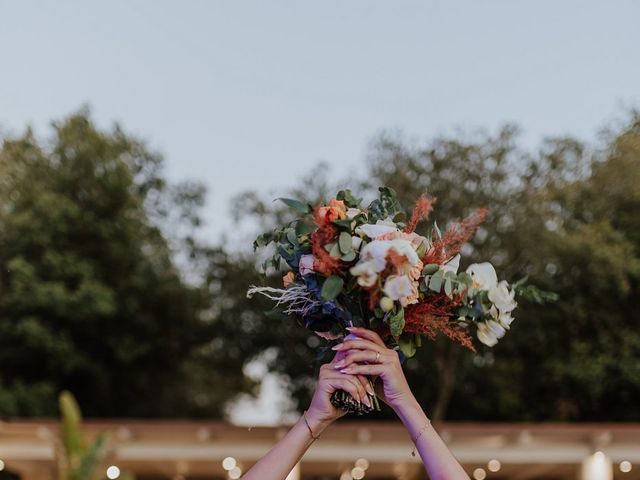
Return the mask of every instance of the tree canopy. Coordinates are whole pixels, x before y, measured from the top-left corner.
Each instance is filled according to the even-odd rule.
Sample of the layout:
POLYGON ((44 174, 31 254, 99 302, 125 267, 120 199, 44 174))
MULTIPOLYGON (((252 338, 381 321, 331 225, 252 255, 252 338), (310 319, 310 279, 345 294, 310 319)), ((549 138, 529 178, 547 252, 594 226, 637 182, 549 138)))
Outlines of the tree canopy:
POLYGON ((171 238, 162 231, 161 221, 173 222, 171 231, 189 231, 196 217, 178 214, 198 204, 203 190, 197 185, 169 185, 162 176, 162 159, 117 127, 110 132, 99 131, 84 111, 54 125, 54 137, 48 142, 38 141, 30 131, 17 139, 4 139, 0 157, 0 415, 54 415, 58 392, 64 388, 73 392, 88 415, 117 416, 171 416, 219 413, 228 395, 219 388, 235 391, 243 389, 243 375, 224 376, 224 356, 219 363, 210 347, 212 326, 206 315, 211 306, 204 286, 187 284, 175 263, 171 243, 188 243, 189 238, 171 238))
MULTIPOLYGON (((244 251, 203 243, 197 235, 205 191, 197 182, 173 185, 162 176, 163 158, 118 128, 101 132, 84 111, 54 125, 54 136, 46 143, 29 132, 18 138, 5 138, 0 158, 0 415, 54 415, 58 391, 71 390, 88 416, 221 416, 226 403, 240 392, 257 391, 242 372, 247 363, 269 350, 269 370, 286 375, 292 397, 304 408, 312 390, 317 370, 314 348, 324 341, 294 322, 267 319, 263 312, 270 307, 260 299, 246 300, 247 286, 263 282, 248 241, 244 251)), ((335 183, 328 179, 323 165, 278 195, 243 192, 231 201, 229 214, 254 226, 257 234, 287 219, 291 212, 271 201, 277 196, 300 198, 314 204, 327 200, 340 187, 350 188, 362 196, 371 196, 380 184, 394 187, 406 209, 425 191, 438 199, 433 218, 442 226, 480 206, 489 208, 489 217, 463 254, 463 265, 489 259, 502 277, 513 281, 527 274, 534 285, 559 293, 559 301, 544 306, 522 303, 510 332, 494 349, 470 353, 442 339, 424 345, 405 367, 416 395, 435 419, 533 421, 638 420, 636 401, 640 396, 640 318, 635 311, 640 285, 640 116, 632 115, 626 124, 608 133, 602 142, 589 144, 569 137, 546 139, 535 152, 520 147, 517 127, 507 126, 493 134, 479 133, 437 137, 415 145, 396 135, 380 134, 370 149, 363 177, 335 183)), ((265 281, 279 282, 281 273, 265 281)))

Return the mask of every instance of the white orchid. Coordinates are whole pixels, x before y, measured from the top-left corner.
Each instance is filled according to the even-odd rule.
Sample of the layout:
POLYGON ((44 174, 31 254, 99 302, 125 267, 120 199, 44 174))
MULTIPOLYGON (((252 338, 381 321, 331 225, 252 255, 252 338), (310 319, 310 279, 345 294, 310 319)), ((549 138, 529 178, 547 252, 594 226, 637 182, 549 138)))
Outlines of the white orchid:
POLYGON ((479 290, 488 290, 497 285, 497 275, 493 266, 488 262, 484 262, 477 264, 473 264, 468 267, 466 271, 472 278, 472 287, 479 290))
POLYGON ((502 326, 503 328, 508 329, 510 328, 510 324, 514 321, 514 319, 510 311, 508 312, 503 312, 498 310, 495 305, 492 305, 489 311, 490 316, 502 326))
POLYGON ((504 328, 497 322, 493 320, 489 320, 484 322, 478 323, 477 332, 477 336, 479 340, 487 346, 492 347, 497 344, 498 340, 504 336, 506 332, 504 328))
POLYGON ((512 290, 510 290, 507 282, 503 280, 496 285, 491 287, 488 292, 488 298, 497 308, 502 313, 508 313, 516 309, 517 303, 514 298, 516 293, 512 290))

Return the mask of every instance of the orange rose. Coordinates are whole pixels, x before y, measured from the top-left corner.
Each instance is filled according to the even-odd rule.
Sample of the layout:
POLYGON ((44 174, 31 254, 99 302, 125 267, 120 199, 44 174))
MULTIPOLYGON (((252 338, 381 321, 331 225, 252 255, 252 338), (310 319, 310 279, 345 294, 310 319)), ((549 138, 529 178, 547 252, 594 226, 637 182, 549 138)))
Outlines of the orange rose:
POLYGON ((320 207, 318 210, 318 216, 325 224, 329 224, 333 221, 347 218, 347 210, 344 202, 340 200, 332 199, 327 206, 320 207))
POLYGON ((284 275, 282 279, 283 283, 285 289, 292 285, 294 281, 295 277, 293 272, 289 271, 286 275, 284 275))

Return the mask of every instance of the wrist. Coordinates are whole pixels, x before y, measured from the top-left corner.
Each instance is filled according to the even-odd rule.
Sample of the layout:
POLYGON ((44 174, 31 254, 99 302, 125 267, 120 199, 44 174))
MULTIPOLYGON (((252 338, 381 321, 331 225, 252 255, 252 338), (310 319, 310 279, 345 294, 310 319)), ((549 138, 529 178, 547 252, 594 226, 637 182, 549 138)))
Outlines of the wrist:
POLYGON ((390 405, 394 411, 402 420, 418 411, 422 412, 422 409, 416 398, 412 393, 409 397, 402 398, 390 405))
POLYGON ((324 418, 316 414, 312 411, 307 410, 303 415, 304 416, 300 419, 307 424, 307 426, 311 431, 313 437, 319 437, 326 428, 331 424, 333 420, 324 418))

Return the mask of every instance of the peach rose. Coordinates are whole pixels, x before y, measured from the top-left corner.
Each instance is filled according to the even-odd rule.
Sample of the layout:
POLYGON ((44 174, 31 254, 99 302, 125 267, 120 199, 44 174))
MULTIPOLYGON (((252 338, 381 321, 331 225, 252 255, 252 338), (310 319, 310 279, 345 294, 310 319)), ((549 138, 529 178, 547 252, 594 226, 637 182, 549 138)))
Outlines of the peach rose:
POLYGON ((326 225, 327 224, 333 221, 347 218, 347 210, 345 205, 343 201, 334 199, 331 199, 328 205, 318 208, 318 215, 326 225))

